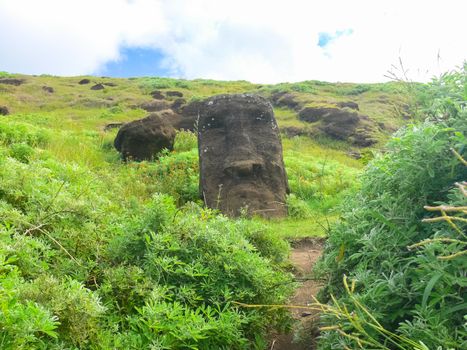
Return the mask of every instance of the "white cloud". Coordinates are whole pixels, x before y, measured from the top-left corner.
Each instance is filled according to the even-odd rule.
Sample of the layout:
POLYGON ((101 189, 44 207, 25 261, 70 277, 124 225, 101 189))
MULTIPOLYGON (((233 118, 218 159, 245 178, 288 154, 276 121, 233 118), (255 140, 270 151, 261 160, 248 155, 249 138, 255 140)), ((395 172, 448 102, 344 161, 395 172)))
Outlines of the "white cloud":
POLYGON ((156 47, 166 55, 165 64, 172 70, 174 75, 188 78, 243 79, 259 82, 297 81, 311 79, 334 81, 374 82, 384 80, 383 74, 401 57, 415 80, 426 79, 426 75, 417 75, 417 68, 422 72, 429 70, 431 75, 458 65, 466 58, 467 46, 464 36, 464 17, 467 7, 462 0, 428 1, 383 0, 379 1, 341 0, 322 1, 302 0, 277 1, 273 0, 127 0, 0 0, 0 70, 28 73, 47 73, 61 75, 71 75, 97 72, 107 61, 119 59, 119 47, 156 47), (317 46, 319 32, 333 32, 352 29, 352 34, 335 39, 324 48, 317 46), (439 52, 441 61, 436 60, 439 52))

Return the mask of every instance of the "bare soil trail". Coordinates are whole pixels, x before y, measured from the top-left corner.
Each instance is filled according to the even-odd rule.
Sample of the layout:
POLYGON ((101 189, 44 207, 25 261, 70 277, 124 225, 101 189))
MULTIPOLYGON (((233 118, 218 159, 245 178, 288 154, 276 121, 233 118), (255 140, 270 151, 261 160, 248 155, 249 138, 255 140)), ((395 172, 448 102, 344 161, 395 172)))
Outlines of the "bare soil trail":
MULTIPOLYGON (((315 297, 321 287, 319 282, 314 280, 308 279, 315 263, 321 255, 323 248, 324 240, 317 238, 305 238, 292 243, 292 249, 290 258, 295 270, 295 276, 300 283, 294 295, 289 302, 290 305, 307 305, 313 302, 313 295, 315 297)), ((316 311, 311 311, 305 308, 295 308, 290 311, 295 321, 293 328, 289 333, 285 334, 274 335, 269 346, 269 350, 314 350, 316 346, 317 327, 316 322, 318 315, 316 311)))

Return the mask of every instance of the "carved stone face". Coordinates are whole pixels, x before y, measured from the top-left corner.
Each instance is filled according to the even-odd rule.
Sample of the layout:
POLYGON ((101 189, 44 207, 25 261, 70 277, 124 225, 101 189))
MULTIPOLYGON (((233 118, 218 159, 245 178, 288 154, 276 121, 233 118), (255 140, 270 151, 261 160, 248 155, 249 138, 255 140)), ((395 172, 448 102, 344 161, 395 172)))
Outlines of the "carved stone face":
POLYGON ((220 209, 225 214, 231 216, 239 216, 241 208, 245 208, 250 215, 258 215, 266 217, 278 217, 287 215, 285 202, 288 185, 282 154, 282 148, 278 128, 271 105, 267 100, 259 96, 244 94, 236 95, 221 95, 210 98, 204 102, 199 111, 198 134, 200 162, 200 189, 202 197, 208 207, 220 209))

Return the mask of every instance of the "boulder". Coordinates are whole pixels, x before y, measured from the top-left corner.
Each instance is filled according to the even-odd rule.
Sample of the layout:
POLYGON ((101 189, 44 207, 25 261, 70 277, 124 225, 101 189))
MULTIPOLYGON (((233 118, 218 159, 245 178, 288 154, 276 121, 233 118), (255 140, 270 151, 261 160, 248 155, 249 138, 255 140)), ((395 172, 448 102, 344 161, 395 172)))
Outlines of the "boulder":
POLYGON ((100 90, 104 89, 104 85, 100 83, 94 85, 89 89, 94 90, 100 90))
POLYGON ((352 150, 351 150, 347 152, 347 155, 352 158, 357 159, 357 160, 362 158, 362 154, 360 152, 352 150))
POLYGON ((54 93, 54 89, 52 87, 46 86, 42 86, 42 90, 48 93, 54 93))
POLYGON ((156 112, 168 109, 170 108, 170 106, 167 102, 158 100, 154 100, 154 101, 145 102, 139 106, 140 108, 145 110, 149 112, 156 112))
POLYGON ((342 110, 336 109, 333 113, 329 113, 324 116, 322 120, 321 130, 329 136, 341 140, 345 140, 353 134, 360 120, 359 115, 355 112, 351 112, 346 110, 342 110))
POLYGON ((179 91, 167 91, 166 94, 166 96, 171 97, 183 97, 183 93, 179 91))
POLYGON ((8 78, 1 78, 0 80, 0 84, 4 84, 18 86, 24 83, 24 79, 8 78))
POLYGON ((356 128, 355 132, 349 137, 349 141, 353 144, 360 147, 368 147, 378 142, 376 138, 374 136, 374 132, 373 128, 369 125, 363 125, 363 126, 356 128))
POLYGON ((4 116, 9 114, 9 109, 5 106, 0 106, 0 115, 3 115, 4 116))
POLYGON ((274 94, 271 98, 273 102, 274 105, 278 107, 283 107, 299 111, 302 107, 302 103, 296 100, 296 96, 294 94, 290 93, 279 92, 279 93, 274 94))
POLYGON ((264 98, 256 95, 244 94, 214 96, 198 104, 199 119, 198 128, 198 142, 200 162, 200 191, 203 199, 208 207, 217 209, 229 216, 238 216, 243 212, 249 215, 257 215, 269 218, 286 216, 287 212, 285 203, 288 190, 288 183, 282 155, 282 148, 279 131, 271 104, 264 98))
POLYGON ((91 82, 90 79, 85 78, 83 79, 82 79, 77 83, 81 85, 89 84, 91 82))
POLYGON ((309 131, 308 131, 303 128, 291 126, 287 127, 285 127, 281 128, 281 132, 285 135, 290 138, 298 136, 310 136, 310 135, 309 131))
POLYGON ((159 90, 155 90, 150 93, 150 94, 153 98, 157 100, 161 100, 165 98, 161 91, 159 90))
POLYGON ((178 98, 172 103, 171 108, 171 109, 177 112, 181 112, 182 107, 186 105, 186 100, 182 98, 178 98))
POLYGON ((374 131, 372 122, 368 116, 359 114, 355 112, 344 109, 335 111, 332 113, 325 114, 322 118, 322 123, 320 128, 326 135, 339 140, 346 140, 357 146, 366 147, 376 143, 377 141, 373 136, 374 131))
POLYGON ((177 101, 181 101, 183 99, 177 99, 173 104, 171 108, 175 111, 177 115, 174 119, 174 127, 178 130, 184 130, 195 131, 195 126, 196 126, 199 114, 199 111, 203 103, 202 101, 192 101, 187 104, 179 106, 177 101))
POLYGON ((176 132, 172 125, 167 119, 169 113, 174 113, 170 111, 163 111, 167 113, 155 113, 142 119, 129 122, 121 126, 114 141, 114 146, 122 155, 122 157, 125 161, 130 160, 140 161, 145 160, 153 160, 157 153, 166 148, 172 150, 176 132))
POLYGON ((341 108, 348 108, 359 111, 359 107, 357 103, 350 101, 347 101, 343 102, 338 102, 336 105, 341 108))
POLYGON ((340 110, 339 108, 331 107, 304 107, 299 113, 299 119, 306 122, 315 122, 321 120, 324 115, 339 112, 340 110))

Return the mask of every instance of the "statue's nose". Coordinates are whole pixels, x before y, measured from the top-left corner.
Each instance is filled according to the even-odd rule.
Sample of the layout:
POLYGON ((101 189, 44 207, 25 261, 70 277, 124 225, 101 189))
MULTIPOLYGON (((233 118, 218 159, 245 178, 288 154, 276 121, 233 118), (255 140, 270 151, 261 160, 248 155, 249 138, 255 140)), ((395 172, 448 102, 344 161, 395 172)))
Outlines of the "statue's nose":
POLYGON ((229 176, 246 177, 256 174, 261 172, 264 166, 262 162, 258 160, 247 159, 247 160, 226 161, 224 168, 224 173, 229 176))

